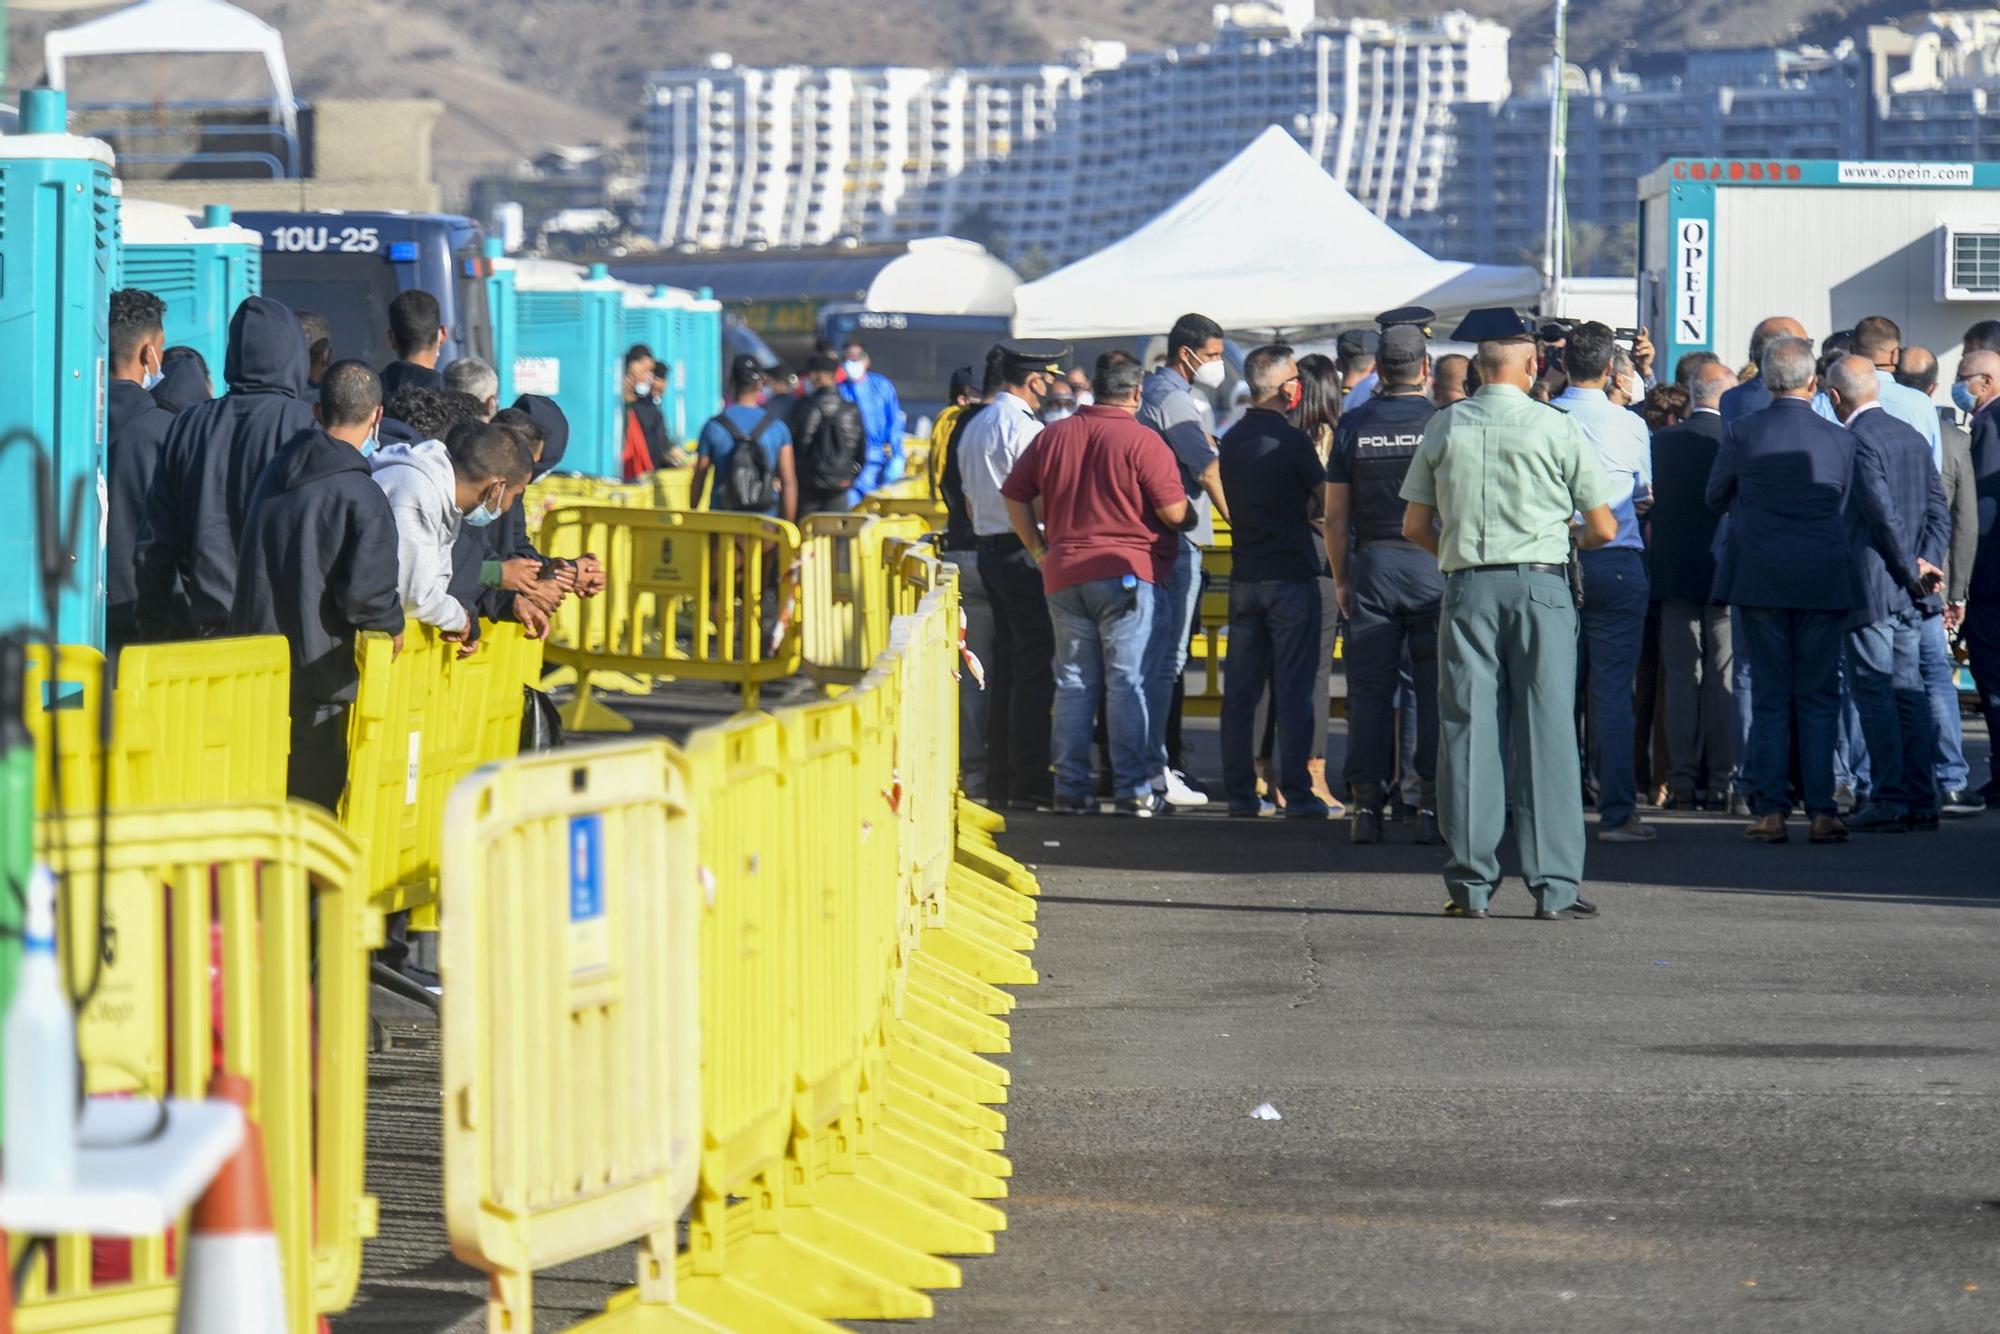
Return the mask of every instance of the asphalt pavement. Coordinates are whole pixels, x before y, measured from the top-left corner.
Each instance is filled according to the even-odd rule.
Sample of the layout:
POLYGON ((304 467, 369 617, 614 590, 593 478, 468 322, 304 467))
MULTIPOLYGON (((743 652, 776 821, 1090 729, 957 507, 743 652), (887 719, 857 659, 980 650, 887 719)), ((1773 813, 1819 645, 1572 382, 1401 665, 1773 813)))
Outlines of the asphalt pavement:
POLYGON ((1247 1331, 1990 1331, 2000 1327, 2000 987, 2000 813, 1927 834, 1877 835, 1840 847, 1742 845, 1740 820, 1646 813, 1662 830, 1654 846, 1591 846, 1586 893, 1603 907, 1599 921, 1539 923, 1517 877, 1484 922, 1441 918, 1443 850, 1411 846, 1401 825, 1381 847, 1351 847, 1345 823, 1244 822, 1207 814, 1149 821, 1013 816, 1001 845, 1041 874, 1040 986, 1023 991, 1014 1026, 1010 1225, 995 1256, 965 1262, 965 1287, 938 1295, 937 1332, 1087 1330, 1100 1334, 1247 1331))

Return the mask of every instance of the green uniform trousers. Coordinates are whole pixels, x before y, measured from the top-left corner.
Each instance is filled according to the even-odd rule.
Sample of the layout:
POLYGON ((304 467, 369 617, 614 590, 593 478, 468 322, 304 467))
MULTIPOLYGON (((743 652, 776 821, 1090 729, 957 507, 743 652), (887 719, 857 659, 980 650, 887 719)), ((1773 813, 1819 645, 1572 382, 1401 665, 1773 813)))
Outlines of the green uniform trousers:
POLYGON ((1447 577, 1439 628, 1439 714, 1438 815, 1450 856, 1444 878, 1453 902, 1470 909, 1484 908, 1502 880, 1498 850, 1511 805, 1523 878, 1540 906, 1554 912, 1573 905, 1584 870, 1585 840, 1575 710, 1578 616, 1567 580, 1561 575, 1507 567, 1461 571, 1447 577))

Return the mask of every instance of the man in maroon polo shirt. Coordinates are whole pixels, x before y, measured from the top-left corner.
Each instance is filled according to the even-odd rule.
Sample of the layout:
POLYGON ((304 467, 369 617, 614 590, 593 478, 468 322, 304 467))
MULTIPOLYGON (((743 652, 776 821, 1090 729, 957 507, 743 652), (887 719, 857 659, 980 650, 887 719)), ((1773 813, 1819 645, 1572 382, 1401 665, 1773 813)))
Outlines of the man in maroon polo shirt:
POLYGON ((1051 740, 1057 814, 1091 814, 1091 760, 1097 699, 1104 696, 1117 813, 1146 818, 1161 808, 1152 788, 1143 669, 1157 590, 1169 577, 1190 512, 1172 451, 1159 434, 1136 420, 1144 368, 1127 353, 1109 352, 1098 359, 1092 382, 1093 404, 1043 430, 1018 460, 1002 488, 1013 530, 1040 567, 1056 638, 1054 703, 1051 740))

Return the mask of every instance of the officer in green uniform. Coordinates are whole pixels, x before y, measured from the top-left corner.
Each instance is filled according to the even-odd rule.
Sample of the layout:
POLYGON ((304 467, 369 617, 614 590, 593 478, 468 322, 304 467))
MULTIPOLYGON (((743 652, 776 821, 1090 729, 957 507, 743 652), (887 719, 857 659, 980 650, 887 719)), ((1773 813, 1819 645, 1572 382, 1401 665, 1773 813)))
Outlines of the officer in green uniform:
POLYGON ((1536 367, 1535 324, 1512 309, 1472 310, 1452 338, 1478 343, 1479 392, 1432 418, 1404 481, 1404 536, 1437 555, 1446 580, 1439 631, 1439 817, 1450 858, 1445 870, 1449 916, 1483 918, 1500 881, 1499 845, 1511 806, 1523 873, 1543 921, 1593 916, 1597 908, 1578 897, 1586 843, 1575 719, 1578 615, 1567 574, 1573 514, 1583 515, 1574 539, 1585 548, 1599 547, 1616 537, 1610 484, 1580 430, 1566 415, 1529 397, 1536 367))

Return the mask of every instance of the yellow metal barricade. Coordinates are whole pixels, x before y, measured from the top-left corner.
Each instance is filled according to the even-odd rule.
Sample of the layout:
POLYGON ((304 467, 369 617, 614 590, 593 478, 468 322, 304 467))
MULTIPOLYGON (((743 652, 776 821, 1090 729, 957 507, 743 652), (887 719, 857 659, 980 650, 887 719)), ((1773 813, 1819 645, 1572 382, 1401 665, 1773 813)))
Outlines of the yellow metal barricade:
POLYGON ((595 551, 604 565, 608 587, 599 597, 566 601, 554 620, 545 656, 548 664, 577 670, 576 698, 564 713, 565 726, 574 731, 625 731, 631 724, 591 696, 592 673, 732 682, 741 685, 746 707, 754 707, 762 685, 796 673, 802 656, 798 603, 799 530, 789 523, 759 516, 578 506, 551 510, 541 531, 540 549, 553 556, 595 551))
POLYGON ((647 1237, 638 1268, 641 1302, 672 1303, 676 1221, 693 1195, 700 1158, 700 1039, 697 988, 701 893, 685 765, 663 742, 652 741, 526 757, 473 776, 455 790, 447 807, 444 1056, 446 1215, 454 1253, 492 1275, 490 1329, 533 1330, 532 1275, 538 1269, 647 1237))
POLYGON ((653 473, 650 480, 653 490, 652 503, 658 508, 682 510, 694 509, 692 489, 693 470, 691 466, 677 468, 662 469, 653 473))
POLYGON ((802 523, 801 588, 801 619, 806 670, 823 685, 851 686, 857 683, 887 647, 889 625, 895 614, 883 575, 884 545, 891 538, 908 544, 924 535, 923 521, 909 516, 890 518, 858 513, 814 515, 802 523))
MULTIPOLYGON (((366 907, 355 844, 316 807, 267 802, 114 811, 107 832, 106 901, 153 901, 170 926, 144 946, 151 957, 134 967, 164 996, 158 1046, 135 1068, 125 1047, 104 1051, 90 1022, 79 1026, 80 1055, 87 1069, 114 1062, 137 1096, 202 1098, 216 1070, 245 1075, 255 1089, 251 1113, 263 1130, 273 1209, 284 1270, 288 1331, 311 1334, 314 1313, 344 1310, 359 1283, 361 1241, 374 1232, 375 1202, 363 1192, 367 1029, 366 950, 379 942, 380 918, 366 907)), ((53 1273, 32 1266, 13 1328, 24 1334, 117 1330, 127 1334, 170 1334, 175 1323, 176 1281, 167 1274, 164 1237, 133 1242, 130 1279, 93 1285, 91 1240, 66 1236, 54 1245, 53 1273)), ((69 966, 84 979, 113 924, 97 911, 97 818, 78 814, 44 824, 43 843, 66 870, 62 921, 69 966)), ((137 953, 142 945, 120 933, 117 949, 137 953)), ((113 1000, 102 989, 92 1007, 113 1000)))

